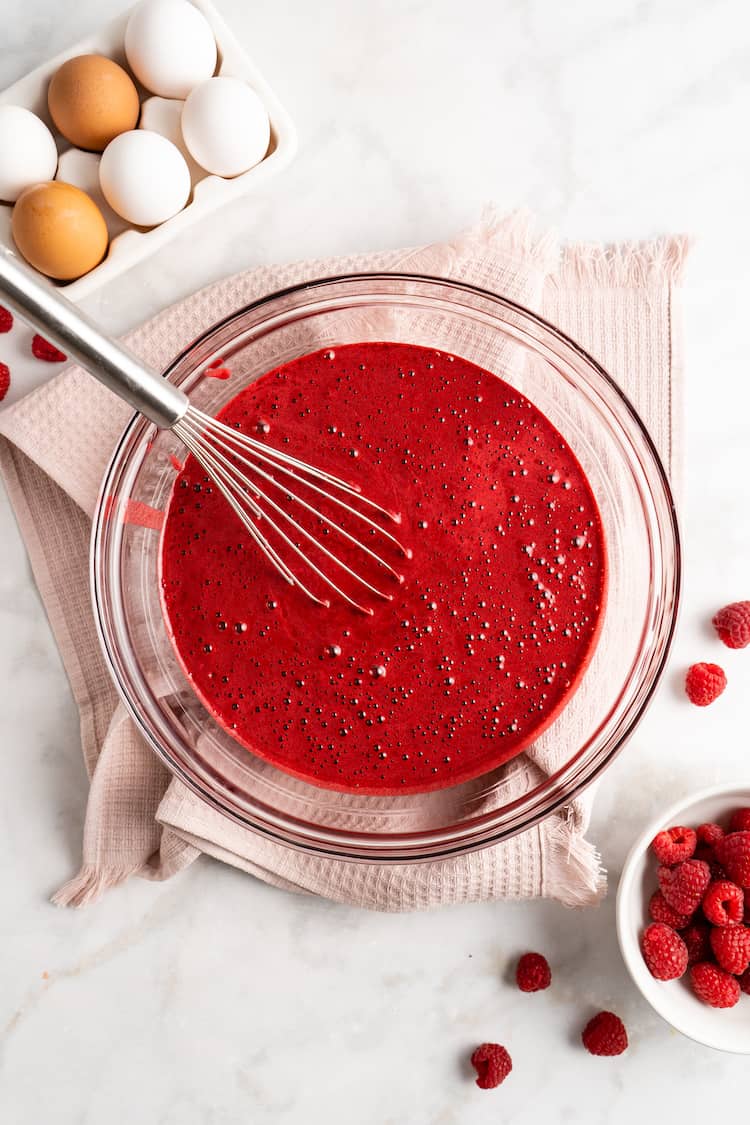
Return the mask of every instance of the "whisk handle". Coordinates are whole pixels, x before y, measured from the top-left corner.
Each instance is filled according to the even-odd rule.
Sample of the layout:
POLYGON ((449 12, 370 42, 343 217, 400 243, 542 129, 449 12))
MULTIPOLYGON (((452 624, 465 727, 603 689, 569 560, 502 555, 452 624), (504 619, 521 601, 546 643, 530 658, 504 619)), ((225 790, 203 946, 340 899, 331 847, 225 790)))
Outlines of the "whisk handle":
POLYGON ((186 412, 190 401, 184 393, 145 365, 127 348, 106 336, 74 304, 5 247, 0 247, 0 290, 4 302, 39 329, 50 340, 83 367, 99 381, 161 428, 171 428, 186 412))

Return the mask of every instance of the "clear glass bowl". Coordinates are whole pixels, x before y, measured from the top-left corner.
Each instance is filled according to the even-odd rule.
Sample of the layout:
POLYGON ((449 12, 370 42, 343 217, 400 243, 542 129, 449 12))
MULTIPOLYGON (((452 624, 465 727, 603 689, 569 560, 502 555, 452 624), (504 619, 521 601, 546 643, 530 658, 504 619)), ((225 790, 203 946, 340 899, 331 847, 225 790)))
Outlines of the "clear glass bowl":
POLYGON ((320 280, 277 293, 240 310, 203 334, 172 362, 165 375, 186 390, 197 405, 213 414, 243 386, 273 367, 322 347, 374 339, 425 345, 465 357, 515 385, 545 413, 569 443, 586 472, 600 508, 609 550, 609 591, 600 641, 576 694, 549 729, 517 759, 479 779, 433 793, 398 797, 375 797, 334 792, 299 781, 247 751, 214 721, 191 689, 168 638, 161 611, 158 568, 160 534, 137 514, 166 508, 174 477, 169 456, 185 457, 177 438, 136 416, 126 429, 108 468, 94 522, 92 550, 93 598, 100 636, 115 683, 144 737, 171 771, 212 806, 247 827, 303 850, 374 862, 409 862, 476 850, 530 828, 569 801, 605 769, 635 729, 662 674, 672 639, 680 587, 680 548, 673 501, 666 475, 645 427, 617 386, 595 361, 559 331, 514 303, 467 285, 411 275, 368 274, 320 280), (205 368, 220 357, 233 373, 227 382, 204 376, 205 368))

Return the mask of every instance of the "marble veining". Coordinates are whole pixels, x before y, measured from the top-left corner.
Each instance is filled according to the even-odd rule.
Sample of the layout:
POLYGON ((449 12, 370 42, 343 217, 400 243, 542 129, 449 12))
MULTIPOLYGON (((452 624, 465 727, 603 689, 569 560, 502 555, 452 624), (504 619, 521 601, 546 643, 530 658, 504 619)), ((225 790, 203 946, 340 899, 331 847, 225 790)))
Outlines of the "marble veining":
MULTIPOLYGON (((83 913, 54 910, 46 898, 76 865, 86 795, 74 708, 6 499, 0 495, 0 677, 3 705, 0 714, 0 1120, 18 1125, 128 1125, 136 1119, 151 1125, 323 1125, 485 1125, 498 1121, 624 1125, 646 1110, 693 1122, 712 1111, 718 1082, 738 1089, 747 1062, 693 1045, 669 1030, 635 993, 615 948, 613 893, 598 909, 576 914, 551 904, 488 904, 412 916, 371 915, 274 890, 206 859, 164 887, 137 880, 83 913), (615 1008, 627 1022, 633 1047, 621 1060, 592 1060, 577 1045, 581 1025, 598 1006, 615 1008), (501 1091, 482 1093, 472 1085, 465 1057, 483 1039, 499 1039, 513 1053, 514 1072, 501 1091), (513 958, 529 947, 549 953, 556 984, 544 996, 521 996, 508 981, 513 958)), ((116 332, 221 275, 265 262, 418 242, 444 237, 473 218, 483 203, 526 204, 570 238, 642 237, 672 229, 697 235, 686 284, 687 462, 682 512, 686 552, 684 605, 671 669, 645 722, 600 786, 590 836, 601 845, 613 888, 631 838, 660 805, 703 783, 747 779, 746 699, 750 685, 750 656, 719 649, 705 623, 721 602, 748 595, 747 445, 750 398, 744 326, 750 283, 750 229, 747 218, 750 17, 742 0, 583 0, 560 6, 537 0, 367 0, 219 1, 299 125, 301 148, 297 162, 264 192, 230 207, 88 301, 90 310, 116 332), (692 659, 723 659, 731 684, 723 700, 706 713, 688 707, 679 694, 682 669, 692 659)), ((81 0, 62 9, 50 0, 5 0, 0 55, 0 84, 5 85, 119 9, 118 0, 81 0)))

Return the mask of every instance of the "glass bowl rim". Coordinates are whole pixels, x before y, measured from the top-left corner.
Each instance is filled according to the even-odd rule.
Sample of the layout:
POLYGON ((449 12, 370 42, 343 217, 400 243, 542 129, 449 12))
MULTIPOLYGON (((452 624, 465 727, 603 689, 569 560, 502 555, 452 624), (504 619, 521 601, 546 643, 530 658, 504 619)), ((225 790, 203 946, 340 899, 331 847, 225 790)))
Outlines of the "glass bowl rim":
MULTIPOLYGON (((358 832, 313 826, 317 841, 286 827, 278 828, 227 806, 187 771, 150 727, 117 666, 115 638, 111 638, 105 621, 102 579, 102 543, 111 486, 136 428, 148 423, 137 413, 128 421, 114 449, 103 478, 93 518, 90 557, 90 585, 96 627, 106 666, 120 697, 143 738, 169 770, 198 797, 235 823, 294 850, 357 862, 392 864, 419 863, 473 852, 495 845, 535 826, 558 813, 592 784, 621 752, 645 714, 662 679, 672 646, 680 607, 682 584, 682 549, 674 495, 664 464, 646 425, 625 392, 607 371, 589 352, 551 322, 516 301, 471 283, 423 273, 380 270, 338 274, 310 279, 262 295, 210 324, 170 360, 161 374, 168 379, 204 343, 257 310, 288 297, 309 295, 311 302, 317 294, 342 283, 396 282, 437 286, 479 297, 531 324, 577 356, 604 385, 626 413, 657 475, 649 484, 649 490, 660 489, 669 519, 668 536, 671 540, 671 607, 661 639, 661 652, 650 673, 650 682, 634 710, 630 703, 624 725, 606 752, 600 751, 593 764, 584 762, 571 782, 556 782, 556 789, 542 810, 534 809, 518 823, 471 833, 472 821, 454 827, 452 841, 435 846, 431 841, 436 831, 393 834, 394 844, 361 846, 358 832)), ((504 813, 538 792, 538 786, 503 807, 504 813)), ((580 758, 580 751, 547 780, 547 784, 580 758)))

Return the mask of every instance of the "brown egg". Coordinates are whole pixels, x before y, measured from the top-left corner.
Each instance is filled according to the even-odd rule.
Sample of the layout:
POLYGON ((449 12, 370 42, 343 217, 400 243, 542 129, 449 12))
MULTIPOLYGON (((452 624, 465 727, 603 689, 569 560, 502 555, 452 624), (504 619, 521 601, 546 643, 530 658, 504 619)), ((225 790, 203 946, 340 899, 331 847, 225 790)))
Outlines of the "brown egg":
POLYGON ((115 136, 136 127, 140 109, 138 94, 135 85, 125 70, 112 60, 100 55, 81 55, 63 63, 51 80, 48 91, 48 104, 51 117, 58 130, 76 147, 101 152, 115 136))
POLYGON ((19 197, 12 211, 12 235, 18 250, 29 263, 42 273, 58 280, 74 280, 97 266, 107 252, 108 234, 102 213, 92 199, 79 188, 57 181, 33 185, 24 190, 19 197))

